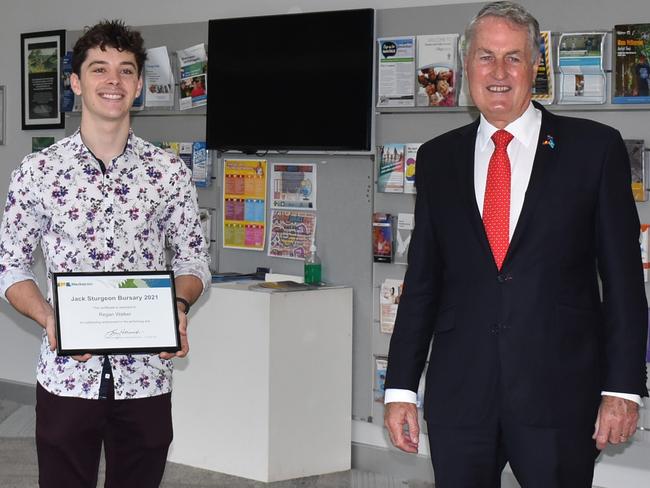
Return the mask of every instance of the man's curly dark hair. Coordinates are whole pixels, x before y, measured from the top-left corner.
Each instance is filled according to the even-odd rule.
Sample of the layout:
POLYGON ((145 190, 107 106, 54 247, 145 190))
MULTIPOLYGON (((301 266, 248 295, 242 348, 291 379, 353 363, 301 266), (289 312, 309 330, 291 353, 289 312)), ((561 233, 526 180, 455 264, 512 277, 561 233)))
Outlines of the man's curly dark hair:
POLYGON ((104 20, 91 27, 87 27, 83 35, 78 39, 73 48, 72 69, 74 73, 80 76, 81 66, 86 59, 88 50, 98 47, 104 51, 108 48, 112 48, 122 51, 130 52, 134 54, 139 76, 142 72, 146 57, 146 51, 144 47, 144 41, 140 33, 125 25, 122 20, 104 20))

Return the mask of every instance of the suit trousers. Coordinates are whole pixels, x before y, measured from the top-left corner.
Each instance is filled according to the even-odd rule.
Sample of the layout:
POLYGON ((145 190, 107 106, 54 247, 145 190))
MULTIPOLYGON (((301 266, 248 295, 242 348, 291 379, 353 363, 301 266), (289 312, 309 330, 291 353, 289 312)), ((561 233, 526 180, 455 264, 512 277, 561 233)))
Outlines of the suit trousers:
POLYGON ((436 488, 500 488, 502 471, 508 461, 514 474, 522 488, 591 488, 595 461, 599 453, 592 438, 593 426, 559 428, 531 426, 519 423, 504 411, 497 416, 491 416, 492 420, 477 426, 447 426, 429 422, 427 426, 436 488))
POLYGON ((172 440, 171 393, 147 398, 122 400, 115 400, 111 381, 107 399, 95 400, 57 396, 48 392, 38 383, 37 388, 36 421, 36 440, 38 459, 40 488, 96 488, 101 451, 103 442, 106 462, 105 488, 154 488, 159 486, 164 472, 168 449, 172 440))

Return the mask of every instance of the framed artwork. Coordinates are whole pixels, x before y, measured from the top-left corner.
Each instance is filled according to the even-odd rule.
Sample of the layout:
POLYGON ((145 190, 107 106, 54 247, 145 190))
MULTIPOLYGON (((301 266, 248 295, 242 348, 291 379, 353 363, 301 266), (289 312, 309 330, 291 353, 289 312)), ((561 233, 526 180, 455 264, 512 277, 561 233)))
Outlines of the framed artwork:
POLYGON ((0 145, 5 145, 5 119, 5 86, 0 85, 0 145))
POLYGON ((64 127, 64 120, 60 105, 61 93, 61 61, 65 48, 65 30, 60 30, 21 34, 21 102, 22 113, 21 117, 23 130, 38 129, 55 129, 64 127))

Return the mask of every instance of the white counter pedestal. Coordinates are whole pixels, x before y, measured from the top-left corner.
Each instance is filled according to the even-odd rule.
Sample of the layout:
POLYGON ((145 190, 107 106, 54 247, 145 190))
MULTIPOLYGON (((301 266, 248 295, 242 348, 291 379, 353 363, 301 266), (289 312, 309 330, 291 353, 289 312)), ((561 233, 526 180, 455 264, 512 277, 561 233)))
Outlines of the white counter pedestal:
POLYGON ((214 285, 194 307, 190 315, 189 333, 190 353, 186 359, 175 361, 172 401, 174 425, 174 437, 169 456, 170 461, 260 481, 269 482, 340 471, 351 469, 352 288, 343 288, 269 293, 249 290, 246 284, 214 285))

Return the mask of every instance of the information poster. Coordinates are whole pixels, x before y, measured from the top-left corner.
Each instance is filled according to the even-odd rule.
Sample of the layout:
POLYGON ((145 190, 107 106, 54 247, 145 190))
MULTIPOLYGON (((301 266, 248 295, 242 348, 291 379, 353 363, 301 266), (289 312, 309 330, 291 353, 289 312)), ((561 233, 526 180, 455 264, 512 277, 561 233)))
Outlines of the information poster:
POLYGON ((223 211, 223 248, 230 248, 263 251, 265 246, 266 217, 267 164, 267 160, 224 160, 224 179, 223 186, 224 190, 223 211))
POLYGON ((271 176, 272 188, 272 197, 271 208, 278 209, 305 209, 316 210, 316 205, 317 179, 316 181, 317 167, 315 164, 273 164, 271 176))
POLYGON ((302 260, 309 251, 310 247, 314 240, 316 225, 316 212, 296 210, 271 210, 271 218, 268 256, 302 260))

